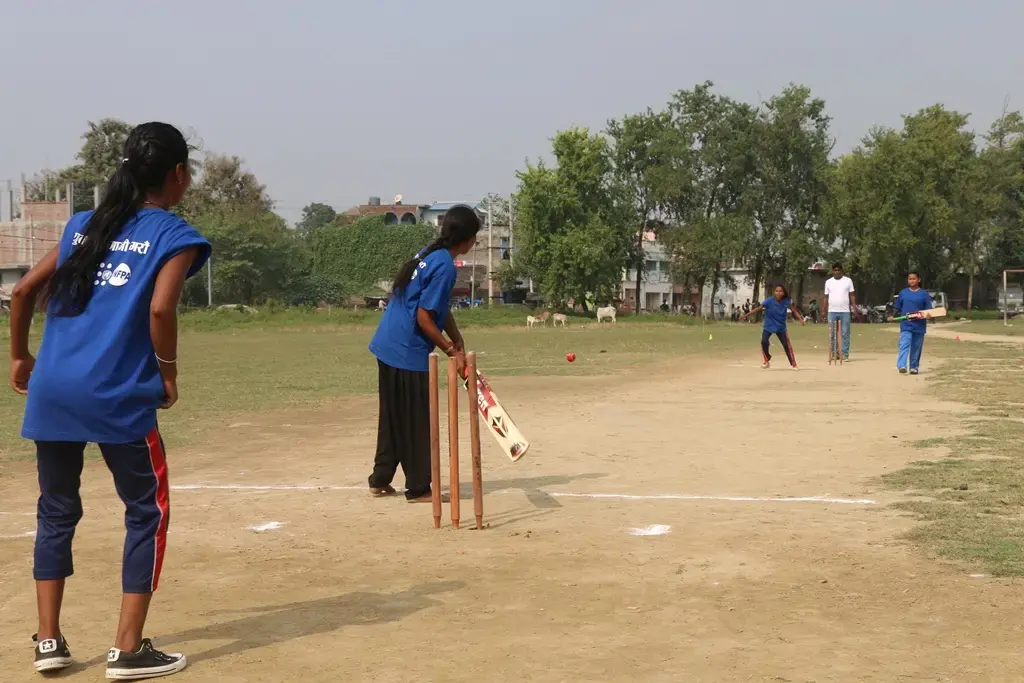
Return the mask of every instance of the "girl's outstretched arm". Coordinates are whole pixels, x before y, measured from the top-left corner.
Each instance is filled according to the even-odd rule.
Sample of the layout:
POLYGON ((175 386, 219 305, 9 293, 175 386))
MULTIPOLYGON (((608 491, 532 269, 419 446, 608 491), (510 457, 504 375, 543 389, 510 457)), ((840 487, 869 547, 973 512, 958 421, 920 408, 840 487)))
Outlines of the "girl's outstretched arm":
POLYGON ((755 315, 759 312, 763 310, 763 306, 759 305, 750 311, 740 316, 739 320, 742 321, 751 316, 755 315))
POLYGON ((11 305, 10 328, 11 384, 15 392, 27 396, 29 378, 34 366, 35 361, 29 350, 29 334, 37 297, 50 280, 57 268, 59 245, 48 253, 15 285, 11 297, 11 305))
POLYGON ((802 325, 805 324, 806 320, 802 314, 798 309, 795 304, 795 302, 791 302, 790 309, 797 320, 799 320, 802 325))

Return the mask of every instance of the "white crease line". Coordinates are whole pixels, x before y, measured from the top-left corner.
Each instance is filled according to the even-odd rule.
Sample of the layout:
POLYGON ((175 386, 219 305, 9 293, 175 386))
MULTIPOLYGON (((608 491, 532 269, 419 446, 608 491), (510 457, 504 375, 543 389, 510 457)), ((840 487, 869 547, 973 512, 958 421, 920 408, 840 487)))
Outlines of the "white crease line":
MULTIPOLYGON (((643 501, 652 500, 707 501, 736 502, 796 503, 846 504, 855 505, 876 505, 876 501, 868 499, 857 499, 835 498, 826 496, 806 497, 716 496, 676 494, 661 494, 645 495, 604 493, 544 492, 553 497, 625 500, 643 501)), ((305 485, 219 485, 189 484, 172 486, 172 490, 185 491, 214 490, 272 491, 368 490, 363 486, 305 485)), ((506 494, 517 493, 519 490, 501 490, 493 493, 506 494)))
POLYGON ((31 531, 20 534, 12 535, 6 535, 0 536, 0 540, 13 540, 18 539, 35 537, 36 533, 35 531, 31 531))
POLYGON ((697 501, 750 502, 788 503, 813 503, 873 505, 878 503, 869 499, 850 499, 823 497, 767 497, 745 496, 712 496, 673 494, 640 495, 605 493, 584 493, 550 492, 551 497, 562 497, 629 500, 672 500, 697 501))
POLYGON ((170 489, 180 491, 213 490, 271 491, 307 491, 330 490, 369 490, 364 486, 305 485, 216 485, 191 484, 187 485, 172 485, 170 489))
POLYGON ((0 512, 0 515, 21 516, 34 516, 37 514, 34 512, 0 512))

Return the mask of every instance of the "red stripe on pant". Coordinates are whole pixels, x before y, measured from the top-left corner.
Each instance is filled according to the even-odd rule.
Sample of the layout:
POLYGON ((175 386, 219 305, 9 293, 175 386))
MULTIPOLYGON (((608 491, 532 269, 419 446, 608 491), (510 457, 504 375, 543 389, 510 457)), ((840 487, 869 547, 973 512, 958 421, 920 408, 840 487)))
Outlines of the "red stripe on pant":
POLYGON ((155 592, 158 587, 160 575, 165 555, 170 508, 168 470, 162 440, 157 428, 154 428, 146 438, 150 460, 157 483, 156 498, 156 503, 160 513, 160 517, 154 545, 154 552, 152 582, 151 590, 155 592))
POLYGON ((791 365, 795 367, 796 365, 795 354, 787 331, 784 333, 785 337, 786 348, 788 349, 788 354, 791 365))

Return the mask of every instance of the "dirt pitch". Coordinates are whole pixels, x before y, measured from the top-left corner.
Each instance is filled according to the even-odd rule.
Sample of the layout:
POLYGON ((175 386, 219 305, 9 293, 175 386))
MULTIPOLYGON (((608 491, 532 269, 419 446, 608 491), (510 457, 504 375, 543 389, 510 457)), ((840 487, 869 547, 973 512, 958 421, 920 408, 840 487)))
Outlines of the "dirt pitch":
MULTIPOLYGON (((912 523, 884 507, 892 495, 872 488, 870 479, 921 457, 902 444, 905 409, 941 424, 958 407, 931 402, 922 391, 927 375, 912 379, 894 374, 890 356, 861 356, 839 369, 809 359, 803 371, 760 370, 749 354, 695 365, 649 368, 614 378, 502 377, 494 387, 534 445, 522 461, 510 464, 484 433, 485 531, 451 530, 445 505, 444 529, 431 529, 430 506, 370 498, 363 487, 374 442, 374 399, 346 399, 327 408, 273 414, 225 425, 207 444, 170 453, 173 513, 168 558, 148 631, 160 647, 187 652, 191 666, 175 681, 709 681, 1020 681, 1021 600, 1014 583, 977 577, 927 558, 897 539, 912 523), (670 527, 660 535, 630 535, 655 524, 670 527), (281 527, 258 532, 250 528, 275 522, 281 527)), ((62 679, 99 681, 116 622, 122 514, 101 461, 88 462, 83 487, 86 511, 75 548, 78 573, 70 581, 63 628, 80 663, 62 679)), ((35 483, 30 462, 0 483, 0 681, 29 680, 34 604, 30 571, 33 519, 35 483)), ((464 527, 472 518, 468 459, 463 458, 464 527)))

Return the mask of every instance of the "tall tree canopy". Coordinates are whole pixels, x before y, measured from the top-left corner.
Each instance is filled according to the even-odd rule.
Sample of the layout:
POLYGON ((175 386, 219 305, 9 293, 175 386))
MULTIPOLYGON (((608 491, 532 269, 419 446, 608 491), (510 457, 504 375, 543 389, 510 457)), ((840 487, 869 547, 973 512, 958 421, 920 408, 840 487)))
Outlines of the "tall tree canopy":
POLYGON ((519 173, 516 236, 520 253, 515 269, 538 282, 543 293, 551 302, 562 305, 571 299, 584 306, 589 302, 604 303, 613 299, 628 259, 636 226, 632 219, 636 213, 627 207, 622 191, 614 179, 608 140, 582 127, 558 133, 552 142, 556 165, 550 168, 542 162, 528 165, 526 170, 519 173))

